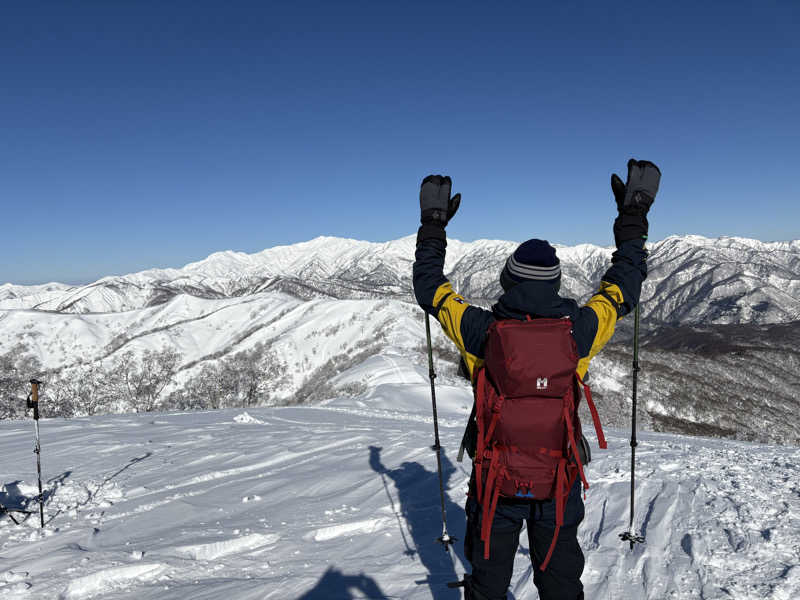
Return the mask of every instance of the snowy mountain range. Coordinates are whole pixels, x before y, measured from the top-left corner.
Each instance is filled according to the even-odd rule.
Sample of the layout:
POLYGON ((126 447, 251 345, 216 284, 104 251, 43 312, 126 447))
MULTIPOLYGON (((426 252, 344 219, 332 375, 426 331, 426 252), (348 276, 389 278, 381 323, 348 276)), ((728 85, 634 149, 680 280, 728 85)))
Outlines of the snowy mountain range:
MULTIPOLYGON (((0 286, 0 358, 6 356, 13 365, 19 356, 32 357, 45 378, 62 383, 87 380, 90 364, 110 372, 127 353, 137 357, 167 349, 177 352, 175 371, 162 398, 186 389, 202 375, 223 376, 208 369, 238 359, 259 364, 266 352, 278 366, 269 382, 258 382, 257 404, 282 404, 324 399, 336 395, 338 377, 372 355, 399 351, 422 364, 424 337, 422 314, 412 298, 411 276, 415 239, 408 237, 382 244, 327 237, 252 254, 222 252, 179 269, 159 269, 118 277, 107 277, 87 285, 0 286)), ((643 421, 646 428, 800 444, 798 430, 800 381, 800 241, 768 243, 740 238, 711 239, 689 236, 668 238, 650 245, 650 274, 643 291, 643 421)), ((497 274, 517 242, 482 240, 466 243, 450 239, 445 270, 457 290, 488 308, 499 293, 497 274)), ((624 319, 613 342, 593 363, 591 384, 604 405, 604 416, 611 425, 623 426, 629 418, 630 320, 624 319)), ((564 272, 562 293, 583 300, 589 297, 609 263, 612 248, 582 245, 557 248, 564 272)), ((456 383, 453 347, 437 330, 435 340, 441 370, 456 383)), ((136 407, 117 402, 105 409, 120 411, 136 407)), ((363 386, 348 382, 347 392, 357 396, 363 386)))
MULTIPOLYGON (((26 309, 74 313, 120 312, 156 306, 180 295, 211 299, 239 297, 266 291, 284 292, 301 299, 320 298, 350 299, 373 298, 394 298, 411 301, 411 270, 415 240, 412 236, 385 243, 372 243, 324 236, 304 243, 268 249, 256 254, 221 252, 179 269, 155 269, 118 277, 106 277, 88 285, 0 286, 0 309, 26 309)), ((800 241, 767 243, 743 238, 710 239, 697 236, 671 237, 650 246, 649 273, 643 292, 644 318, 670 324, 775 323, 800 319, 800 241)), ((498 272, 517 242, 482 240, 466 243, 450 239, 445 268, 457 290, 475 301, 491 302, 499 293, 498 272)), ((571 247, 557 246, 564 274, 564 295, 584 299, 593 291, 609 263, 612 249, 585 244, 571 247)))

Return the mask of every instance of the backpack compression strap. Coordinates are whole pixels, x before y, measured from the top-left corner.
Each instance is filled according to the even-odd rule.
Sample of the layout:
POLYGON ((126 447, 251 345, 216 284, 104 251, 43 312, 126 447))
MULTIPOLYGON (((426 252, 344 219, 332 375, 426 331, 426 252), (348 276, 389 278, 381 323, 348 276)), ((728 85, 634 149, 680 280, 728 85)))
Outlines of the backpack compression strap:
POLYGON ((500 411, 504 398, 500 395, 492 408, 492 416, 486 432, 483 428, 486 399, 486 369, 484 365, 477 371, 476 386, 476 419, 478 427, 478 437, 476 453, 474 463, 475 469, 477 498, 483 509, 480 538, 484 543, 484 558, 489 559, 490 548, 491 526, 493 521, 503 482, 507 477, 507 473, 493 454, 493 448, 487 448, 499 420, 500 411), (482 480, 484 458, 490 462, 485 485, 482 480))
POLYGON ((552 541, 546 556, 539 568, 543 572, 549 563, 555 548, 561 528, 564 522, 564 512, 570 485, 566 472, 567 460, 563 457, 559 462, 556 479, 556 496, 555 500, 556 514, 556 524, 552 541))
POLYGON ((485 367, 480 367, 477 374, 476 383, 476 398, 475 402, 476 408, 477 442, 474 462, 476 478, 476 491, 478 502, 482 501, 483 490, 482 479, 482 466, 487 439, 483 430, 483 416, 485 393, 484 387, 485 383, 485 367))
POLYGON ((597 434, 599 446, 602 449, 607 449, 607 443, 603 431, 598 412, 592 398, 591 391, 589 387, 576 372, 576 375, 579 383, 583 390, 588 406, 590 410, 594 425, 597 434))
POLYGON ((489 560, 490 547, 491 529, 503 481, 507 478, 505 468, 498 466, 498 461, 494 460, 491 465, 487 476, 486 489, 484 493, 484 497, 481 533, 481 539, 484 543, 484 559, 489 560))
MULTIPOLYGON (((504 396, 500 395, 492 406, 492 416, 486 431, 481 430, 484 419, 486 391, 486 367, 481 367, 478 372, 476 384, 476 419, 478 427, 478 435, 477 448, 474 462, 476 469, 477 498, 480 503, 483 498, 484 491, 482 487, 482 465, 485 458, 492 462, 493 448, 486 448, 490 441, 499 421, 500 413, 504 400, 504 396)), ((486 494, 492 494, 489 490, 490 484, 487 479, 486 494)))
MULTIPOLYGON (((574 427, 567 406, 564 406, 563 413, 563 418, 566 425, 569 444, 572 457, 577 465, 578 472, 585 489, 590 487, 585 475, 576 440, 574 427)), ((560 490, 557 482, 557 492, 560 490)))

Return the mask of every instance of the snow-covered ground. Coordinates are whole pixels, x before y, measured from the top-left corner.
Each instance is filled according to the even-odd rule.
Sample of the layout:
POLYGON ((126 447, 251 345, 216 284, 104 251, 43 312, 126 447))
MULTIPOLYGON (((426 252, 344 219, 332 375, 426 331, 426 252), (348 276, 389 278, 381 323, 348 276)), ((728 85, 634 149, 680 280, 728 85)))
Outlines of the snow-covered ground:
MULTIPOLYGON (((441 526, 428 382, 424 369, 391 352, 375 355, 339 378, 365 382, 367 392, 356 398, 335 398, 320 405, 172 414, 155 413, 41 421, 46 528, 40 532, 37 513, 18 526, 6 516, 0 517, 0 598, 183 600, 386 598, 456 600, 460 593, 445 586, 465 571, 461 543, 450 556, 436 542, 441 526)), ((629 492, 628 432, 608 430, 609 451, 597 451, 588 471, 587 516, 579 533, 587 560, 583 579, 589 599, 734 598, 788 600, 800 598, 800 449, 661 434, 641 434, 637 457, 638 509, 635 521, 648 542, 630 551, 616 536, 627 528, 629 492)), ((451 533, 463 540, 463 509, 469 466, 454 460, 471 397, 466 386, 444 385, 437 388, 447 487, 447 507, 451 533)), ((0 422, 0 503, 37 510, 32 422, 0 422)), ((512 589, 514 599, 537 599, 525 542, 518 552, 512 589)))

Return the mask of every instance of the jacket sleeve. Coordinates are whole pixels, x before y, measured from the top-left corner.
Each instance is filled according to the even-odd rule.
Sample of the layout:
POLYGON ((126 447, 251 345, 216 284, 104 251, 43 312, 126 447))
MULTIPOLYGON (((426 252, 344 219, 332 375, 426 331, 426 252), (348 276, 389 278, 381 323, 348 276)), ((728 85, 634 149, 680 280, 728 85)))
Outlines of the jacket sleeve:
POLYGON ((641 287, 647 275, 646 252, 642 238, 622 242, 612 256, 612 265, 603 276, 598 290, 580 310, 575 325, 576 338, 580 359, 577 370, 581 378, 585 376, 590 361, 605 345, 613 335, 617 320, 632 311, 639 302, 641 287))
POLYGON ((486 333, 494 317, 491 312, 469 304, 462 296, 454 291, 451 284, 443 274, 446 246, 446 241, 442 239, 429 238, 420 240, 417 246, 413 268, 413 283, 416 300, 423 309, 438 320, 447 336, 455 343, 472 376, 476 368, 483 362, 486 333))

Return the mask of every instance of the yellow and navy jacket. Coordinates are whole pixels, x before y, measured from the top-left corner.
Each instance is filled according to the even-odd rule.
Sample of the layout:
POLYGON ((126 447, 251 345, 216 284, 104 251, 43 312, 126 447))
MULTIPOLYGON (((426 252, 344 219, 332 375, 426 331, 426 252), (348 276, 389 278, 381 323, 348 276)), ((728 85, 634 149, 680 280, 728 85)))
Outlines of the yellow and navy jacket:
POLYGON ((416 299, 422 308, 438 320, 449 338, 456 344, 472 376, 483 362, 486 337, 491 323, 498 319, 552 318, 569 317, 573 324, 572 332, 580 358, 577 369, 579 376, 585 377, 590 361, 612 337, 617 320, 634 309, 639 301, 641 286, 647 274, 645 242, 640 239, 622 242, 612 256, 612 265, 603 276, 597 292, 582 308, 575 300, 562 298, 551 283, 536 281, 523 281, 504 293, 490 310, 471 305, 459 294, 455 292, 443 273, 447 240, 432 237, 418 241, 413 268, 413 282, 416 299))

